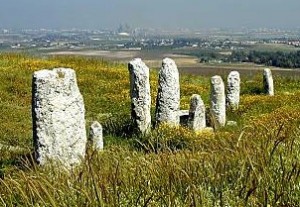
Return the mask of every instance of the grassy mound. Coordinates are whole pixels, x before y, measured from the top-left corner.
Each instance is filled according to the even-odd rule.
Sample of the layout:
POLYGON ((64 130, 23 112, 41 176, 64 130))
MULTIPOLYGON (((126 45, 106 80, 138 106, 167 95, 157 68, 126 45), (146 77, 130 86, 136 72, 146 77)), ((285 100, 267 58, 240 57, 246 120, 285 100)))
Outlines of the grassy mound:
MULTIPOLYGON (((261 95, 262 78, 242 79, 242 89, 241 106, 238 110, 228 113, 228 118, 238 122, 238 126, 225 127, 214 133, 207 132, 196 134, 183 127, 176 130, 167 126, 153 130, 151 134, 142 137, 131 133, 130 116, 129 77, 126 65, 93 59, 74 57, 55 57, 48 59, 39 59, 19 54, 0 54, 0 144, 11 147, 0 147, 0 205, 7 206, 269 206, 297 206, 300 199, 300 132, 299 128, 300 116, 300 81, 295 77, 285 78, 275 77, 276 96, 272 97, 261 95), (96 120, 104 124, 105 138, 105 151, 97 152, 89 150, 83 164, 70 173, 63 172, 50 167, 42 169, 31 162, 32 142, 31 109, 31 78, 33 71, 53 67, 69 67, 76 70, 78 83, 85 100, 87 125, 96 120)), ((181 75, 181 109, 188 109, 190 96, 195 93, 200 94, 208 108, 209 100, 209 77, 181 75)), ((151 71, 152 108, 154 108, 157 86, 157 71, 151 71)))

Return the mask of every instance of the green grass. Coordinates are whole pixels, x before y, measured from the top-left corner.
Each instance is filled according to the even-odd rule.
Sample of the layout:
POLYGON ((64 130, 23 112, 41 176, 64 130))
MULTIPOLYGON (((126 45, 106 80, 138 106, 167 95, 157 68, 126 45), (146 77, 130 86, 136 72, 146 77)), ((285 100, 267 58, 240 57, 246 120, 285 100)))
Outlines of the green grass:
POLYGON ((271 44, 258 44, 252 47, 251 50, 253 50, 265 52, 275 52, 279 51, 288 52, 294 52, 298 50, 296 47, 290 45, 282 44, 273 44, 269 43, 271 44))
MULTIPOLYGON (((0 61, 0 120, 0 144, 22 147, 17 150, 0 149, 0 206, 297 206, 300 199, 300 103, 300 80, 294 77, 274 77, 276 96, 269 97, 262 94, 262 77, 256 76, 250 80, 242 77, 241 105, 239 109, 228 113, 229 120, 238 121, 238 126, 222 128, 215 133, 205 132, 196 134, 184 127, 176 129, 166 126, 153 130, 147 137, 131 134, 129 87, 129 76, 126 66, 102 60, 76 57, 55 57, 44 60, 20 54, 0 54, 0 61), (89 150, 82 164, 71 172, 56 169, 52 166, 46 167, 39 167, 32 162, 31 89, 31 74, 36 70, 55 67, 70 67, 76 70, 78 82, 86 107, 87 126, 96 119, 103 124, 105 136, 105 150, 101 152, 89 150)), ((188 110, 190 96, 195 93, 200 94, 209 108, 209 77, 186 75, 181 77, 181 107, 188 110)), ((154 111, 157 86, 157 72, 151 71, 152 108, 154 111)))

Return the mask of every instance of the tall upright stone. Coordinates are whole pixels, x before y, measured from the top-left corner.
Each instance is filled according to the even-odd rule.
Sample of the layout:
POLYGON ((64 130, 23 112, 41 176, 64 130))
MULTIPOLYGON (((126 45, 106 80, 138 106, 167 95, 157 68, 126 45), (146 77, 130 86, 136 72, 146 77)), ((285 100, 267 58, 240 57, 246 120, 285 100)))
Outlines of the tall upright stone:
POLYGON ((198 131, 203 129, 206 128, 206 122, 205 107, 204 103, 199 94, 193 94, 191 98, 190 103, 189 115, 188 124, 189 128, 195 131, 198 131))
POLYGON ((270 96, 273 96, 274 94, 274 86, 272 74, 271 70, 269 68, 265 68, 267 69, 264 69, 263 74, 263 81, 264 93, 270 96))
POLYGON ((239 107, 240 95, 240 75, 238 71, 231 71, 228 76, 227 79, 227 95, 226 99, 227 103, 227 107, 231 109, 236 109, 239 107))
POLYGON ((98 151, 103 150, 104 145, 103 142, 103 130, 102 126, 99 122, 95 121, 91 124, 90 129, 89 138, 92 144, 93 149, 98 150, 98 151))
POLYGON ((216 128, 220 127, 225 126, 226 122, 226 105, 225 90, 223 81, 221 77, 219 76, 213 76, 211 79, 211 105, 210 109, 212 121, 215 127, 216 128))
POLYGON ((68 167, 78 164, 85 155, 87 141, 85 123, 85 111, 83 99, 78 87, 77 84, 75 71, 67 68, 58 68, 51 70, 41 70, 33 73, 32 106, 33 128, 33 133, 35 152, 35 160, 41 165, 47 164, 48 161, 58 162, 68 167))
POLYGON ((138 131, 142 133, 146 133, 150 130, 151 126, 151 97, 150 93, 149 72, 149 68, 145 64, 140 58, 136 58, 128 63, 128 68, 130 75, 130 86, 131 108, 131 114, 134 124, 138 131))
POLYGON ((160 123, 164 123, 175 126, 178 126, 180 122, 179 112, 180 110, 180 92, 179 73, 177 67, 175 63, 172 59, 168 58, 164 58, 162 62, 162 66, 159 72, 158 88, 158 92, 156 102, 156 125, 159 125, 160 123))

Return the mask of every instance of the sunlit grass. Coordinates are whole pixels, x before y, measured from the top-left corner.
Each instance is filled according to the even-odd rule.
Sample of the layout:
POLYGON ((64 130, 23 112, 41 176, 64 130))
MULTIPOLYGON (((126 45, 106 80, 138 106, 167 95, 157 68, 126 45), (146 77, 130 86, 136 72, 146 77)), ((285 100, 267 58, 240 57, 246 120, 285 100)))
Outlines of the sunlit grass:
MULTIPOLYGON (((297 206, 300 199, 300 103, 300 81, 296 78, 275 78, 275 97, 262 95, 262 79, 259 75, 250 80, 242 79, 242 90, 241 105, 239 109, 228 113, 230 119, 238 122, 238 126, 223 128, 216 132, 195 133, 184 127, 174 128, 163 125, 145 136, 133 134, 130 119, 129 77, 126 65, 93 59, 76 57, 53 57, 49 59, 40 59, 20 54, 0 54, 0 144, 20 147, 19 150, 0 149, 0 206, 269 206, 297 206), (85 100, 87 125, 96 119, 103 124, 105 136, 105 151, 96 152, 89 149, 83 163, 71 172, 65 172, 50 166, 45 168, 37 166, 32 162, 31 89, 31 74, 36 70, 56 67, 69 67, 76 70, 79 88, 85 100)), ((193 76, 181 76, 181 109, 188 109, 190 96, 196 93, 201 95, 207 107, 209 106, 209 77, 193 76)), ((152 110, 154 110, 157 90, 157 73, 151 70, 151 84, 152 110)))

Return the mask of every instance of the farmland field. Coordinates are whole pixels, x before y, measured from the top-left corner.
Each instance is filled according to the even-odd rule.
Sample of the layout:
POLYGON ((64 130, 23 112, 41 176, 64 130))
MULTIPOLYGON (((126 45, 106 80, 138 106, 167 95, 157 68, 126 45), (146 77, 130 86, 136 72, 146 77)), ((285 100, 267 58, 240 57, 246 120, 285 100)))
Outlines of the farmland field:
MULTIPOLYGON (((254 64, 255 63, 199 63, 199 61, 196 57, 188 55, 181 55, 171 50, 137 51, 126 51, 122 50, 118 51, 89 50, 85 51, 66 51, 52 52, 47 55, 54 56, 77 56, 92 57, 96 58, 109 60, 115 62, 128 64, 127 63, 131 60, 136 57, 140 57, 147 65, 149 67, 153 69, 159 69, 161 66, 161 62, 164 57, 169 57, 173 59, 176 63, 181 73, 208 76, 212 76, 216 74, 223 75, 227 75, 232 70, 237 70, 242 74, 246 76, 254 76, 260 74, 261 72, 266 66, 254 64)), ((300 69, 290 69, 282 68, 270 67, 275 75, 288 76, 292 77, 296 77, 300 75, 300 69)), ((272 46, 265 45, 255 47, 260 50, 265 51, 271 51, 284 48, 288 51, 296 51, 290 47, 286 46, 276 46, 275 47, 273 43, 272 46)))

